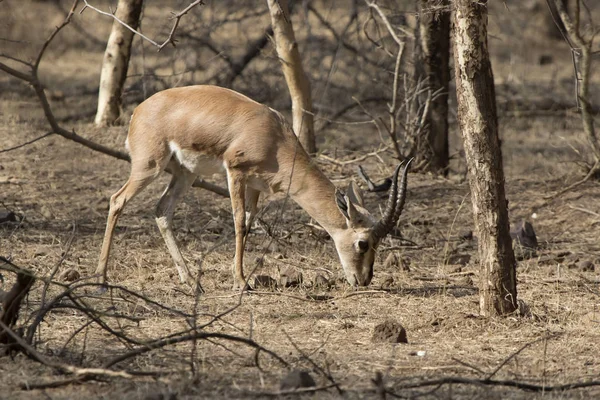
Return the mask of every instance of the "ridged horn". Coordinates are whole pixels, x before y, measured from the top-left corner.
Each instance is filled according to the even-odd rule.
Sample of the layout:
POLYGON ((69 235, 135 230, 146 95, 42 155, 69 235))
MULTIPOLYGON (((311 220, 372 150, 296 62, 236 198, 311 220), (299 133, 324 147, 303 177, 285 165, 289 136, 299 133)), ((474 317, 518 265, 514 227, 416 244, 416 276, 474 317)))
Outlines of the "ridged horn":
POLYGON ((400 163, 395 170, 392 178, 392 182, 389 190, 389 194, 383 217, 374 225, 372 232, 372 236, 375 242, 377 242, 386 235, 392 228, 394 224, 394 216, 395 214, 398 190, 398 176, 402 163, 400 163))
POLYGON ((410 165, 414 158, 411 158, 406 164, 403 171, 397 200, 395 205, 395 209, 393 221, 392 225, 396 225, 396 224, 400 217, 405 203, 407 187, 407 173, 410 165))

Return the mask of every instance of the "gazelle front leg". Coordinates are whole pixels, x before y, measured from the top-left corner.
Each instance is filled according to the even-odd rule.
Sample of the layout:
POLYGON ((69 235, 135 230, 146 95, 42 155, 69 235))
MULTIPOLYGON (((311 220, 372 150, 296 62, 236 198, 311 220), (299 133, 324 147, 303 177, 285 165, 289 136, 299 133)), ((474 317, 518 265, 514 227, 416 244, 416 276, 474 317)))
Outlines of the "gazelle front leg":
POLYGON ((237 169, 227 167, 227 173, 229 190, 232 206, 235 231, 235 253, 233 270, 234 280, 234 284, 233 289, 235 290, 244 288, 244 290, 249 289, 244 276, 243 267, 243 260, 245 241, 246 228, 245 201, 246 179, 245 175, 237 169))

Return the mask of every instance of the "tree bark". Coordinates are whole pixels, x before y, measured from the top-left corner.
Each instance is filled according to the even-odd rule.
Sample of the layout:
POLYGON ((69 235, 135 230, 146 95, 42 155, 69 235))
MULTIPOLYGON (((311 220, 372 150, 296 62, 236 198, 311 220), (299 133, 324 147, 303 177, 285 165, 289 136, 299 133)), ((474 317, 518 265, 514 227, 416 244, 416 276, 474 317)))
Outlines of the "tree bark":
MULTIPOLYGON (((448 0, 418 0, 419 26, 415 49, 415 70, 417 79, 426 79, 431 93, 440 92, 430 101, 429 112, 426 116, 423 133, 426 138, 426 145, 421 147, 416 155, 416 164, 425 164, 427 170, 446 176, 448 172, 449 156, 448 131, 448 91, 450 76, 449 64, 450 52, 450 14, 448 0)), ((428 93, 421 95, 422 102, 427 101, 428 93)))
MULTIPOLYGON (((134 34, 127 28, 115 20, 108 41, 104 57, 101 74, 97 113, 95 119, 95 125, 104 126, 115 124, 120 115, 122 93, 127 73, 130 56, 131 46, 134 34)), ((119 0, 116 12, 116 17, 134 29, 138 29, 143 0, 119 0)))
POLYGON ((517 307, 516 272, 516 262, 509 232, 509 224, 500 142, 498 135, 498 128, 493 77, 487 45, 487 1, 455 0, 454 28, 454 59, 458 106, 458 119, 463 138, 467 163, 476 232, 479 240, 478 244, 481 269, 480 294, 480 313, 485 316, 503 315, 515 311, 517 307))
POLYGON ((310 83, 303 69, 301 60, 291 21, 287 0, 267 0, 270 12, 277 54, 282 64, 282 68, 292 100, 293 128, 301 144, 309 154, 313 154, 317 151, 315 142, 311 90, 310 83))

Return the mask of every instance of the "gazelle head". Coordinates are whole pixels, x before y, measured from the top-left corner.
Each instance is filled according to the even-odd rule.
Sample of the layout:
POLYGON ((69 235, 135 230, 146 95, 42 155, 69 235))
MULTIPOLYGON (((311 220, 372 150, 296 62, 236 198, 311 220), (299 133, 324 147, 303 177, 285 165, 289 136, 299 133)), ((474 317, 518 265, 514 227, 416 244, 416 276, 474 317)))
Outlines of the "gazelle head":
POLYGON ((346 219, 347 229, 341 230, 332 235, 347 281, 354 286, 368 286, 373 278, 373 267, 376 250, 380 242, 391 230, 397 222, 402 212, 405 201, 407 181, 407 171, 412 159, 407 162, 402 174, 402 179, 398 190, 398 176, 402 164, 398 165, 394 173, 384 214, 380 220, 376 221, 370 213, 365 209, 360 189, 353 183, 349 186, 345 195, 338 191, 336 193, 337 206, 346 219))

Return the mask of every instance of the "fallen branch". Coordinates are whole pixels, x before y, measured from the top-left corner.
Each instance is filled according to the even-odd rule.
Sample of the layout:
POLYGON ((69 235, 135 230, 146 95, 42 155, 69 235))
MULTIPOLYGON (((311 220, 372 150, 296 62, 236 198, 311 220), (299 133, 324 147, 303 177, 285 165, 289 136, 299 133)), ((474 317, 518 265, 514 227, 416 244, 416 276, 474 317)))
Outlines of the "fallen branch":
MULTIPOLYGON (((477 379, 458 377, 446 377, 438 379, 426 380, 420 382, 401 384, 396 389, 412 389, 451 384, 459 384, 483 386, 497 386, 512 387, 528 391, 537 392, 557 392, 597 386, 600 386, 600 381, 578 382, 553 386, 539 385, 511 380, 499 380, 477 379)), ((387 388, 385 393, 397 398, 405 398, 387 388)))
POLYGON ((114 371, 101 368, 80 368, 67 364, 53 361, 43 356, 22 338, 1 321, 0 322, 0 326, 14 341, 28 357, 47 366, 55 369, 63 373, 72 374, 82 378, 92 378, 97 376, 126 378, 129 379, 133 377, 129 373, 122 371, 114 371))
POLYGON ((274 352, 267 349, 261 346, 253 340, 242 337, 216 332, 192 332, 192 333, 184 335, 166 338, 162 338, 139 347, 126 353, 112 359, 104 365, 105 368, 109 368, 123 361, 160 348, 183 342, 201 339, 222 339, 247 345, 256 349, 258 353, 263 352, 278 360, 284 366, 288 367, 289 365, 286 361, 274 352))

